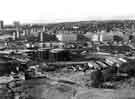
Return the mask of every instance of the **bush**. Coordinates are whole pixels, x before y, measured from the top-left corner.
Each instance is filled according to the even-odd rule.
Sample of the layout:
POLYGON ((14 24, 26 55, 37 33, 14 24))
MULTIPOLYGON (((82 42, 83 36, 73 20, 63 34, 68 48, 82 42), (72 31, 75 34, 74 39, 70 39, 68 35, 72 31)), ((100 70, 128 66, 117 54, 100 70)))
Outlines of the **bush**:
POLYGON ((110 67, 102 71, 102 73, 104 81, 107 81, 112 80, 113 75, 117 72, 117 67, 113 66, 111 67, 110 67))
POLYGON ((132 61, 128 63, 123 63, 119 69, 120 72, 125 73, 126 73, 130 76, 134 76, 135 74, 135 62, 133 61, 132 61))
POLYGON ((90 84, 94 87, 100 87, 101 83, 102 85, 103 79, 103 78, 101 70, 97 70, 91 73, 91 77, 92 83, 90 84))

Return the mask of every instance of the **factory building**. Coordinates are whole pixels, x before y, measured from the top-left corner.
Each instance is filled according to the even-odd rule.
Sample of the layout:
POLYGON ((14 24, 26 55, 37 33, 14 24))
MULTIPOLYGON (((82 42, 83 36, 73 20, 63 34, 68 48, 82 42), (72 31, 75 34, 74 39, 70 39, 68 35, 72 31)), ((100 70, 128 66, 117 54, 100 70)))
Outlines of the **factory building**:
POLYGON ((19 39, 21 34, 20 33, 21 26, 19 21, 14 21, 13 24, 16 31, 14 32, 13 33, 13 40, 18 39, 19 39))
POLYGON ((72 42, 77 41, 77 34, 71 33, 60 33, 56 34, 57 39, 62 42, 72 42))
POLYGON ((104 41, 104 33, 99 33, 101 32, 95 33, 89 32, 85 34, 85 37, 89 38, 91 41, 95 42, 102 41, 100 42, 104 41))
MULTIPOLYGON (((115 34, 116 35, 122 37, 124 37, 122 32, 108 32, 103 31, 94 33, 90 32, 87 32, 85 35, 85 37, 90 38, 88 39, 92 39, 90 40, 94 42, 97 41, 101 41, 99 42, 108 41, 112 41, 115 34)), ((127 39, 127 37, 124 38, 127 39)))
POLYGON ((54 62, 59 61, 70 61, 71 60, 70 55, 71 55, 69 51, 64 49, 53 49, 50 51, 49 60, 50 61, 54 62))

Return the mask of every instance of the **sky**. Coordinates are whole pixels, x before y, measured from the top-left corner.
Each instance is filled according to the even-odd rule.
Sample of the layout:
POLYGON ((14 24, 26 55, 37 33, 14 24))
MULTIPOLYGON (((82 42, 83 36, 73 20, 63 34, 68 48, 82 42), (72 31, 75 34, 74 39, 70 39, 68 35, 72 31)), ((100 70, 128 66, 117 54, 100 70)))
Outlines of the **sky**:
POLYGON ((48 23, 59 22, 78 21, 95 20, 99 20, 118 19, 135 19, 135 0, 0 0, 0 20, 4 20, 4 23, 7 24, 12 24, 14 20, 15 21, 19 21, 22 23, 48 23))

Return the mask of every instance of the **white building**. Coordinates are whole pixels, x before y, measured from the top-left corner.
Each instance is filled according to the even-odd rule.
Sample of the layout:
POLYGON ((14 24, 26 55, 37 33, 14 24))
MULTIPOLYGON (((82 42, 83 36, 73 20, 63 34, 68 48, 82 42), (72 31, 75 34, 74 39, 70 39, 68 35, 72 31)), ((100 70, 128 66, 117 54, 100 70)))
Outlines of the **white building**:
POLYGON ((96 33, 90 32, 86 32, 88 33, 84 34, 84 36, 90 39, 92 38, 90 37, 94 36, 92 35, 96 33))
POLYGON ((93 41, 101 41, 99 42, 105 41, 109 41, 113 40, 113 33, 108 32, 108 33, 104 31, 100 31, 102 32, 93 33, 91 32, 86 33, 85 36, 86 37, 92 40, 93 41))
POLYGON ((90 32, 88 32, 83 36, 87 37, 87 38, 92 40, 93 41, 99 41, 100 37, 99 39, 99 34, 90 32))
POLYGON ((102 42, 103 41, 112 41, 113 39, 114 34, 110 32, 102 32, 98 33, 100 37, 99 38, 101 39, 98 39, 102 42))
POLYGON ((99 35, 97 34, 93 34, 91 38, 92 41, 99 41, 99 35))
POLYGON ((73 42, 77 40, 77 35, 72 33, 60 33, 56 35, 56 36, 59 41, 66 42, 73 42))

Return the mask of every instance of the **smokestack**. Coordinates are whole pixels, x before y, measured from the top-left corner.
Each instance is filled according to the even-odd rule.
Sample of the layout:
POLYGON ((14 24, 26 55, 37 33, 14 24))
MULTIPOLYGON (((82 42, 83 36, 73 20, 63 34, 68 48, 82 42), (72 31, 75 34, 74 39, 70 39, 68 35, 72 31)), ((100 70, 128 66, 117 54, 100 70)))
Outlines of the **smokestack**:
POLYGON ((40 41, 43 42, 43 32, 41 32, 40 35, 40 41))
POLYGON ((13 32, 13 40, 16 40, 16 34, 17 33, 13 32))
POLYGON ((44 36, 43 38, 44 34, 44 33, 46 30, 45 26, 43 26, 43 28, 40 34, 40 41, 43 42, 44 40, 44 36))
POLYGON ((20 38, 20 32, 18 30, 16 33, 16 37, 19 38, 20 38))

